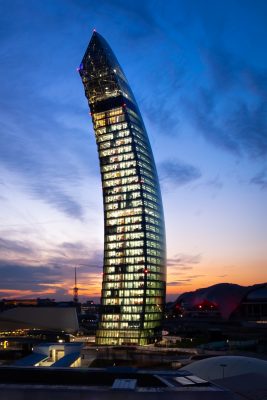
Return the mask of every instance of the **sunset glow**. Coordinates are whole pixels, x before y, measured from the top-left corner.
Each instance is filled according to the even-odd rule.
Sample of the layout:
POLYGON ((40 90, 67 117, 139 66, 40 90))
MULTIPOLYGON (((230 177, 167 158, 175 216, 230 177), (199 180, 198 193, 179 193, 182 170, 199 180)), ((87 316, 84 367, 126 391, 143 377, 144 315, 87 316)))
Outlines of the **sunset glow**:
POLYGON ((267 56, 266 51, 267 27, 266 22, 267 2, 237 1, 230 3, 210 1, 182 1, 156 2, 86 1, 88 8, 78 2, 54 0, 21 2, 14 0, 11 8, 9 2, 0 2, 1 40, 1 114, 2 128, 0 137, 0 298, 26 298, 47 297, 58 300, 71 300, 76 266, 80 300, 99 299, 101 291, 103 256, 103 221, 102 198, 99 164, 93 129, 77 68, 94 28, 105 36, 119 59, 135 95, 147 129, 159 174, 166 225, 168 270, 167 299, 175 299, 180 293, 222 282, 250 285, 267 281, 267 102, 267 56))

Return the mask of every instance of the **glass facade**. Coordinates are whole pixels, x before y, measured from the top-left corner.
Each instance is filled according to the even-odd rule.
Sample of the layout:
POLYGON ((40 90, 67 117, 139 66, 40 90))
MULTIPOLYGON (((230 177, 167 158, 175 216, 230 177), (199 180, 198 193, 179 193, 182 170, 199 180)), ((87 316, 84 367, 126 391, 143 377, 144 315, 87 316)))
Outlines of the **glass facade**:
POLYGON ((156 169, 149 141, 140 112, 126 78, 113 52, 102 36, 94 32, 79 69, 90 108, 99 155, 103 192, 104 214, 104 259, 101 301, 101 315, 95 342, 99 345, 137 344, 144 345, 160 340, 166 287, 166 270, 165 231, 161 196, 156 169))

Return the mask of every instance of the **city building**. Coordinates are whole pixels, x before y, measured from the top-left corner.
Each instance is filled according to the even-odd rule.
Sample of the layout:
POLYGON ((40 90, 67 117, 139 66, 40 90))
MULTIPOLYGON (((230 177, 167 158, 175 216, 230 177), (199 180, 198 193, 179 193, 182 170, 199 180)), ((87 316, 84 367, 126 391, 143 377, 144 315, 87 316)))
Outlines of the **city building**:
POLYGON ((39 367, 54 367, 52 368, 61 367, 67 368, 70 367, 81 367, 81 351, 84 344, 78 343, 63 343, 59 341, 59 343, 40 343, 33 346, 32 353, 28 355, 17 360, 14 364, 15 366, 26 367, 34 366, 39 367))
POLYGON ((0 313, 0 335, 5 332, 11 333, 20 330, 29 330, 33 329, 37 330, 60 331, 58 332, 76 333, 79 329, 76 307, 45 306, 41 307, 33 306, 18 306, 16 307, 8 308, 0 313))
POLYGON ((204 288, 198 289, 192 292, 186 292, 180 295, 170 308, 170 313, 179 315, 185 317, 204 318, 221 318, 228 320, 256 321, 266 324, 267 316, 267 283, 262 283, 249 286, 243 286, 235 284, 225 283, 220 283, 204 288))
POLYGON ((112 50, 103 37, 94 32, 81 64, 78 69, 83 82, 91 113, 99 155, 103 192, 104 214, 104 255, 103 278, 101 298, 101 314, 96 339, 97 345, 144 344, 153 343, 161 338, 162 322, 165 300, 166 282, 165 257, 165 233, 162 203, 157 173, 151 148, 143 121, 133 94, 125 76, 112 50))

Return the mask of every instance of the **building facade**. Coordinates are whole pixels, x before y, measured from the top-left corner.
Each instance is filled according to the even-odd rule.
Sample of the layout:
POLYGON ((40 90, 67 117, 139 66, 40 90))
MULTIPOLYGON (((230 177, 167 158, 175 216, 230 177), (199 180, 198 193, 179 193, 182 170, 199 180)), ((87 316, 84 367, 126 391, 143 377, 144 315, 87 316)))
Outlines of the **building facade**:
POLYGON ((136 344, 143 345, 155 342, 160 339, 166 288, 166 266, 165 233, 162 203, 157 173, 151 148, 143 121, 134 97, 126 78, 112 50, 103 37, 94 32, 79 69, 91 113, 99 155, 103 192, 104 214, 104 258, 100 321, 95 342, 100 345, 136 344))

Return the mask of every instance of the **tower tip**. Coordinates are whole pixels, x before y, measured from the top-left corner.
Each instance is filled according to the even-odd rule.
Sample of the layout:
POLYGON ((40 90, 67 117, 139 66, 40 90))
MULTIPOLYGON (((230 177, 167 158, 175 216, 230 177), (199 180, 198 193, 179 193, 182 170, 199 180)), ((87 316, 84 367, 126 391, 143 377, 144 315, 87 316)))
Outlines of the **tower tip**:
POLYGON ((76 303, 78 303, 78 292, 77 281, 76 270, 76 266, 75 268, 75 285, 73 289, 73 301, 76 303))

